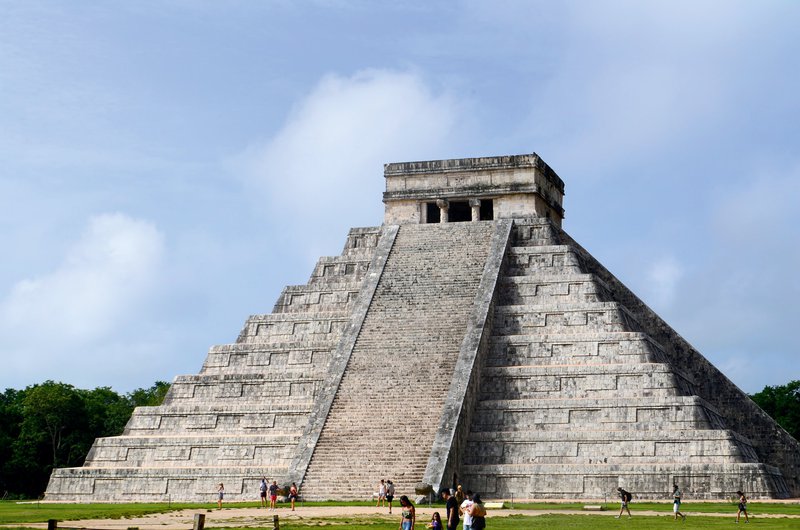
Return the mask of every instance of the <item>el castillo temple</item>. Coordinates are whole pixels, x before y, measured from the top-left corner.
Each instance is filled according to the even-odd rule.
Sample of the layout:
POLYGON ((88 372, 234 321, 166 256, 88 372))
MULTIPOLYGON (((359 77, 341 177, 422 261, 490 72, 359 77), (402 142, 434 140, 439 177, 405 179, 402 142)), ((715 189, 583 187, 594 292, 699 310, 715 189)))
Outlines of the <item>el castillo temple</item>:
POLYGON ((162 406, 137 408, 120 436, 96 439, 83 467, 54 470, 45 499, 63 501, 211 501, 221 481, 230 500, 256 500, 262 475, 282 486, 296 482, 304 499, 370 499, 380 478, 393 480, 400 496, 436 492, 457 482, 489 499, 595 499, 611 496, 619 485, 641 498, 663 498, 677 482, 688 499, 721 499, 743 489, 752 498, 800 497, 800 445, 725 376, 562 229, 564 182, 537 154, 386 164, 383 225, 349 230, 340 256, 320 258, 306 284, 285 286, 271 313, 249 316, 234 343, 212 346, 198 375, 177 375, 162 406))

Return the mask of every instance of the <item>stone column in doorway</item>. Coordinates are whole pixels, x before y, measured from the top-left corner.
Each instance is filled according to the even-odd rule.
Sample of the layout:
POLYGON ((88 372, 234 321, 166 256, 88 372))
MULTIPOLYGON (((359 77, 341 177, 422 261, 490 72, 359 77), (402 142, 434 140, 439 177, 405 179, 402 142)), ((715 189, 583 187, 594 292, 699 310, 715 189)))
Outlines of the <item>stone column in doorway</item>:
POLYGON ((440 223, 447 223, 449 220, 449 201, 443 199, 439 199, 435 202, 440 209, 440 223))
POLYGON ((470 199, 469 204, 471 208, 471 221, 475 222, 476 221, 480 221, 480 209, 481 203, 480 199, 470 199))

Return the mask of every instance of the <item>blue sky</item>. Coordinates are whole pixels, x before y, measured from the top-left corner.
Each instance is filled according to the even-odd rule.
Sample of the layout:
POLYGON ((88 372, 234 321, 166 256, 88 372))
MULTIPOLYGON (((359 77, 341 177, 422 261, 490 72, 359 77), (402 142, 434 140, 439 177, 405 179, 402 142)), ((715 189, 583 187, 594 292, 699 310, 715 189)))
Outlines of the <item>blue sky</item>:
POLYGON ((339 254, 349 227, 378 225, 382 220, 382 163, 536 152, 566 181, 564 228, 746 392, 800 378, 800 248, 800 38, 800 1, 611 2, 263 1, 58 2, 0 1, 0 352, 0 388, 19 388, 51 378, 86 388, 108 385, 122 392, 199 370, 210 345, 233 342, 248 315, 270 312, 283 286, 306 282, 318 256, 339 254))

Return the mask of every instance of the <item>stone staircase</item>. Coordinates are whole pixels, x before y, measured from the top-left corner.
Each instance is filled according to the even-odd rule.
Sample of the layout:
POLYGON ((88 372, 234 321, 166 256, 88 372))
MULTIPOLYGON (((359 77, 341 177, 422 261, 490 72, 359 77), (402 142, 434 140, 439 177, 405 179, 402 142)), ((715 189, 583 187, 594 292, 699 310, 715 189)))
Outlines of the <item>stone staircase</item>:
POLYGON ((617 280, 595 274, 590 256, 546 219, 517 220, 499 284, 492 336, 482 371, 478 399, 462 459, 462 484, 488 497, 611 498, 619 485, 644 497, 664 497, 675 480, 694 498, 722 498, 740 488, 755 496, 787 496, 784 479, 776 468, 760 464, 756 449, 747 437, 731 429, 725 413, 699 395, 697 379, 691 371, 670 363, 669 347, 653 337, 652 327, 624 303, 617 280))
POLYGON ((412 495, 425 470, 444 401, 453 376, 453 371, 489 250, 494 222, 401 226, 385 266, 303 481, 302 494, 307 499, 368 499, 381 478, 393 480, 399 494, 412 495))

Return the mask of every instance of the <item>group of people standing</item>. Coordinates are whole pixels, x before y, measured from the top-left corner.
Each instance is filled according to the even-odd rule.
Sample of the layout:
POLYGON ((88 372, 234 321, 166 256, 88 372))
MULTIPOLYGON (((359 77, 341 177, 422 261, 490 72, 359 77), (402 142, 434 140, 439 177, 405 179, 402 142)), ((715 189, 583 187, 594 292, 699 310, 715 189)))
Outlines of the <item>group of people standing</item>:
POLYGON ((392 514, 392 504, 395 493, 395 487, 392 481, 388 479, 381 479, 378 485, 378 499, 376 507, 388 506, 388 512, 392 514))
MULTIPOLYGON (((485 518, 486 516, 486 510, 478 493, 473 493, 471 490, 463 491, 460 485, 454 490, 443 489, 441 494, 446 504, 446 530, 455 530, 461 517, 463 516, 463 530, 483 530, 486 526, 485 518)), ((434 519, 439 514, 434 513, 434 519)))
MULTIPOLYGON (((463 491, 459 484, 454 490, 444 488, 441 493, 446 505, 446 512, 444 522, 439 512, 434 512, 431 521, 426 525, 433 530, 455 530, 463 516, 463 530, 483 530, 486 526, 485 519, 486 511, 479 495, 469 490, 463 491)), ((399 499, 401 510, 401 516, 399 530, 414 530, 416 523, 416 508, 411 500, 404 494, 399 499)), ((395 492, 395 487, 391 480, 381 479, 378 485, 378 500, 376 507, 387 506, 392 514, 392 503, 395 492)))
MULTIPOLYGON (((259 488, 262 507, 267 507, 267 495, 269 495, 269 510, 276 510, 277 498, 279 488, 276 480, 269 484, 266 477, 262 477, 259 488)), ((298 497, 298 489, 294 481, 288 490, 288 498, 291 503, 291 510, 295 512, 295 502, 298 497)), ((225 491, 224 484, 219 482, 217 490, 217 499, 218 509, 222 510, 222 504, 224 499, 225 491)))
MULTIPOLYGON (((277 481, 273 481, 270 485, 265 477, 262 478, 259 488, 262 507, 267 507, 267 495, 269 495, 269 510, 275 510, 277 507, 277 497, 279 489, 277 481)), ((288 491, 288 498, 291 504, 291 511, 295 511, 295 502, 298 496, 298 489, 295 483, 293 482, 288 491)))

